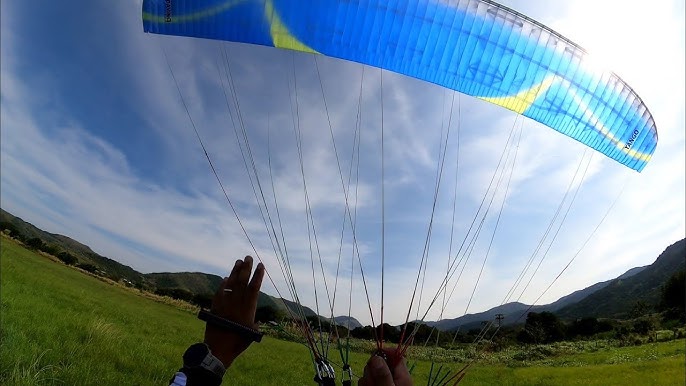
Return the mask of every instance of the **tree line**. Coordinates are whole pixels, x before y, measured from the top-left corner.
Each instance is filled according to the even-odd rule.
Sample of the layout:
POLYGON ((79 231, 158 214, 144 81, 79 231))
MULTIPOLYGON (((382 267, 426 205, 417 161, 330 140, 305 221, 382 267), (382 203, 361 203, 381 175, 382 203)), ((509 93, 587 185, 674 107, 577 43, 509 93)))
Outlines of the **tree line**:
MULTIPOLYGON (((646 335, 658 328, 669 329, 684 325, 686 321, 686 269, 675 273, 662 285, 660 301, 655 307, 638 300, 633 307, 630 321, 603 320, 592 317, 580 318, 570 322, 564 322, 551 312, 529 312, 524 325, 501 327, 494 337, 499 345, 523 344, 545 344, 565 340, 585 339, 600 335, 620 339, 628 339, 634 335, 646 335)), ((75 256, 55 245, 46 243, 38 237, 27 237, 11 222, 1 221, 0 230, 8 236, 21 242, 30 249, 43 252, 54 256, 67 265, 75 266, 91 273, 109 277, 106 273, 93 264, 82 262, 75 256)), ((484 329, 472 329, 468 331, 439 331, 425 324, 417 324, 413 322, 407 324, 407 336, 414 331, 414 343, 429 342, 445 347, 455 344, 472 343, 490 335, 482 333, 484 329)), ((339 337, 350 336, 358 339, 375 340, 377 336, 383 336, 386 342, 398 343, 401 336, 401 327, 392 326, 386 323, 375 327, 369 326, 358 327, 349 331, 346 327, 332 324, 330 320, 314 315, 307 317, 307 321, 314 329, 330 332, 336 327, 339 337)), ((125 280, 126 284, 153 292, 158 295, 165 296, 187 302, 203 308, 210 308, 212 299, 212 294, 197 294, 182 288, 151 288, 143 283, 135 283, 125 280)), ((262 306, 257 309, 256 322, 283 322, 289 320, 287 311, 268 306, 262 306)), ((481 324, 493 331, 495 323, 491 321, 485 321, 481 324)), ((120 277, 111 277, 114 281, 120 281, 120 277)))

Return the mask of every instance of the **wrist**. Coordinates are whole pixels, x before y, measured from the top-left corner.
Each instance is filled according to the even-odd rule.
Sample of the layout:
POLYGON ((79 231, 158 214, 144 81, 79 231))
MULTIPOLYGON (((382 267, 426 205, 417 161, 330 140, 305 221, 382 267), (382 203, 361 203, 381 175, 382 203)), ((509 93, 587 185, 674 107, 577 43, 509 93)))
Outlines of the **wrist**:
POLYGON ((204 341, 215 356, 223 362, 227 369, 239 355, 248 348, 253 341, 259 342, 262 338, 262 334, 256 329, 219 317, 204 310, 201 310, 198 315, 199 319, 206 321, 206 324, 204 341))
POLYGON ((231 349, 226 347, 226 344, 213 344, 212 340, 205 339, 204 343, 208 346, 211 354, 221 361, 227 370, 231 365, 238 355, 231 349))
POLYGON ((183 367, 180 371, 186 374, 189 379, 194 381, 188 384, 200 385, 220 385, 226 368, 222 360, 214 355, 208 345, 204 343, 197 343, 190 346, 183 355, 183 367))

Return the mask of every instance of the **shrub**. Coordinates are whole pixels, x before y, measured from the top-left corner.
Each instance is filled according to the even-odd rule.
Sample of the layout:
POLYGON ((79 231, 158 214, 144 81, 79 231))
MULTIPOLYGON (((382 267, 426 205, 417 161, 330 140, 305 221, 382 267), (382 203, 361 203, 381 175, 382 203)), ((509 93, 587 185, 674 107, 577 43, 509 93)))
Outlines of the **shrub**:
POLYGON ((35 237, 26 241, 26 244, 29 248, 39 250, 37 249, 41 249, 43 246, 43 241, 39 238, 35 237))
POLYGON ((517 339, 521 342, 526 343, 551 343, 564 339, 565 333, 565 325, 558 319, 556 315, 550 312, 545 311, 540 313, 530 312, 527 316, 524 329, 517 335, 517 339))
POLYGON ((91 273, 95 274, 98 270, 98 269, 95 265, 87 263, 79 263, 75 265, 77 267, 91 273))
POLYGON ((283 312, 273 307, 267 306, 257 307, 255 318, 255 322, 278 322, 286 319, 287 315, 283 312))
POLYGON ((633 331, 638 334, 645 335, 654 330, 655 328, 654 322, 651 320, 646 318, 642 318, 637 320, 636 320, 633 325, 633 331))
POLYGON ((630 317, 633 318, 638 318, 645 315, 649 314, 651 310, 651 306, 646 302, 641 300, 638 300, 633 304, 632 309, 630 312, 630 317))
POLYGON ((206 294, 197 294, 192 297, 191 303, 192 303, 202 308, 204 308, 208 309, 211 307, 212 299, 212 295, 206 294))
POLYGON ((187 302, 191 302, 194 296, 190 291, 180 288, 162 288, 156 290, 155 293, 161 296, 165 296, 180 300, 186 301, 187 302))
POLYGON ((43 243, 43 245, 38 249, 44 252, 54 256, 57 255, 60 250, 57 246, 51 244, 47 244, 43 243))
POLYGON ((672 319, 676 319, 686 323, 686 270, 682 270, 672 275, 662 287, 661 290, 660 309, 664 311, 665 318, 672 319))
POLYGON ((58 259, 59 259, 63 262, 68 265, 73 265, 77 263, 78 262, 77 258, 70 254, 71 253, 65 252, 64 251, 57 254, 58 259))
POLYGON ((0 222, 0 229, 1 229, 5 232, 11 237, 16 239, 20 239, 21 238, 21 234, 17 227, 13 224, 9 222, 3 221, 4 222, 0 222))
MULTIPOLYGON (((392 326, 387 323, 383 323, 383 325, 376 326, 376 332, 379 337, 383 336, 384 341, 398 343, 400 336, 400 332, 398 328, 394 326, 392 326)), ((420 340, 416 336, 415 339, 420 340)))
POLYGON ((535 346, 531 346, 528 348, 526 348, 512 356, 513 359, 519 361, 532 361, 544 359, 553 355, 553 352, 550 347, 541 345, 537 345, 535 346))
POLYGON ((375 335, 374 328, 370 326, 366 326, 362 327, 358 327, 354 329, 351 331, 351 335, 355 338, 364 339, 370 340, 375 339, 375 335))

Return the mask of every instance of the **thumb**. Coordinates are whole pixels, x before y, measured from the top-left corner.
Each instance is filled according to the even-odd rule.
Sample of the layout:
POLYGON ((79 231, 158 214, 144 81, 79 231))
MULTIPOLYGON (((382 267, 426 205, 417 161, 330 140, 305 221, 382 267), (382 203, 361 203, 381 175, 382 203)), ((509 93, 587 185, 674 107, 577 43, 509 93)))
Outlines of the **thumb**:
POLYGON ((370 370, 371 376, 376 386, 394 386, 393 378, 390 370, 388 366, 383 358, 379 356, 372 356, 369 361, 370 370))

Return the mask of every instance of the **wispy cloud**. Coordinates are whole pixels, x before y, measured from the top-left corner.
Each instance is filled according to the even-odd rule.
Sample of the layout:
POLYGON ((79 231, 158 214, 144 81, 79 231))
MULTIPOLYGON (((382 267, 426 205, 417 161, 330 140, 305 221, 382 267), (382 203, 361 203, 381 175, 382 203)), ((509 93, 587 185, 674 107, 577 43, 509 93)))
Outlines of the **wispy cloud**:
MULTIPOLYGON (((359 170, 354 166, 347 197, 356 218, 356 237, 375 313, 379 309, 381 286, 381 98, 383 90, 386 321, 403 322, 421 260, 431 216, 442 137, 446 133, 452 94, 438 87, 384 72, 382 91, 380 70, 367 68, 361 83, 362 66, 324 58, 318 59, 322 85, 312 56, 259 47, 142 34, 138 8, 118 2, 106 29, 88 38, 89 56, 80 56, 78 47, 63 60, 45 64, 32 62, 26 42, 33 38, 16 21, 16 8, 2 3, 2 70, 1 158, 2 207, 51 232, 63 233, 92 246, 96 251, 143 271, 199 270, 223 275, 235 257, 254 252, 215 181, 190 123, 190 115, 258 253, 263 258, 282 295, 288 295, 269 236, 256 202, 264 197, 278 237, 283 229, 296 284, 304 304, 315 306, 312 273, 314 263, 320 308, 327 309, 319 256, 331 291, 341 251, 339 291, 348 291, 353 241, 348 219, 341 243, 341 229, 346 213, 340 172, 347 185, 360 100, 362 117, 359 170), (246 170, 234 129, 238 101, 262 190, 250 183, 251 159, 246 170), (53 71, 71 66, 85 69, 91 79, 113 78, 90 83, 65 72, 65 81, 57 81, 53 71), (317 235, 316 244, 306 212, 305 187, 317 235), (103 103, 84 112, 84 94, 103 103), (302 154, 298 152, 295 127, 302 136, 302 154), (329 122, 335 135, 338 161, 332 145, 329 122), (233 80, 238 99, 234 101, 228 83, 233 80), (224 52, 228 55, 232 77, 228 78, 224 52), (170 66, 189 112, 184 109, 170 66)), ((445 274, 449 251, 455 255, 486 192, 512 126, 522 124, 522 138, 504 209, 488 255, 489 246, 504 194, 502 186, 483 222, 483 229, 444 316, 453 317, 498 305, 535 249, 573 177, 585 147, 529 120, 521 122, 511 112, 461 95, 454 104, 450 139, 434 217, 422 307, 426 307, 445 274), (457 194, 453 191, 459 125, 459 169, 457 194), (450 247, 453 198, 457 208, 452 248, 450 247), (468 309, 466 307, 478 278, 478 287, 468 309)), ((661 40, 641 62, 628 67, 626 77, 648 104, 658 123, 660 142, 654 158, 642 174, 633 173, 595 153, 568 218, 522 300, 531 303, 572 258, 614 202, 614 208, 583 251, 541 302, 549 302, 576 289, 619 275, 631 267, 649 264, 665 246, 684 236, 684 91, 672 92, 672 84, 683 84, 683 23, 673 19, 635 39, 661 40), (639 69, 656 67, 662 69, 647 76, 639 69)), ((354 317, 370 322, 357 261, 354 261, 354 317)), ((570 32, 580 18, 571 8, 568 18, 554 18, 554 24, 570 32)), ((338 295, 336 314, 347 314, 347 296, 338 295)), ((40 36, 41 42, 68 41, 68 35, 40 36)), ((428 318, 437 318, 441 309, 436 305, 428 318)))

